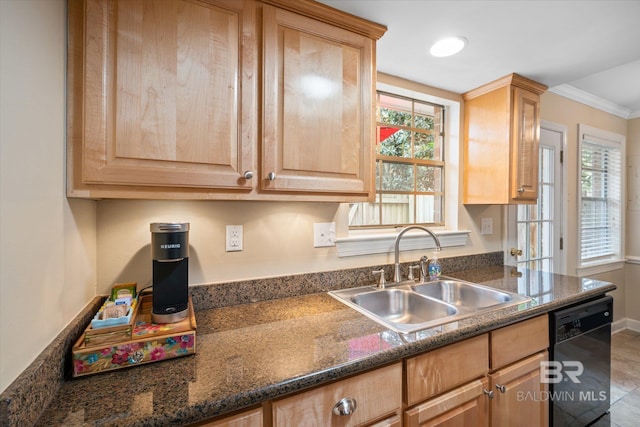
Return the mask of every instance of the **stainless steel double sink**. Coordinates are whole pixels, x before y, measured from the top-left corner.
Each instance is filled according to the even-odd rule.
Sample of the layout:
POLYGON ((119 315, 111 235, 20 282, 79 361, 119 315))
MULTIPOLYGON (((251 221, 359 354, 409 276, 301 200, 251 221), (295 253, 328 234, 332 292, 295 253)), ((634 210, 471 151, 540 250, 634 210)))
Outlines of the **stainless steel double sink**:
POLYGON ((367 286, 328 292, 331 296, 395 332, 406 334, 452 322, 478 314, 530 301, 531 298, 514 293, 495 289, 477 284, 450 278, 443 277, 441 280, 417 283, 412 281, 388 284, 386 288, 367 286))

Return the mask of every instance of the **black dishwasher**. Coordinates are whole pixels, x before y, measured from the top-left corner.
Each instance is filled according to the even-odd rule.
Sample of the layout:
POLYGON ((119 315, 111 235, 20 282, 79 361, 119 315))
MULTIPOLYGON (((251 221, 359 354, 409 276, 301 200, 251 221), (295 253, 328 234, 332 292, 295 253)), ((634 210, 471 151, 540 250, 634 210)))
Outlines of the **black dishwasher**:
POLYGON ((613 315, 613 298, 608 295, 593 300, 550 313, 550 326, 551 356, 545 371, 541 372, 543 381, 549 382, 551 418, 551 425, 557 427, 589 425, 608 412, 610 404, 611 323, 613 315))

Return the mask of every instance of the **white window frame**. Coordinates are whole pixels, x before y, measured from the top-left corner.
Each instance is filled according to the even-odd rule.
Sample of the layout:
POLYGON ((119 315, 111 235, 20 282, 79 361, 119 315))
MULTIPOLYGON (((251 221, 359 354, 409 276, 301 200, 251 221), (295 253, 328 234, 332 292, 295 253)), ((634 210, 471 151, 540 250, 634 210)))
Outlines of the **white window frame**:
POLYGON ((577 227, 577 247, 578 251, 577 268, 577 276, 582 276, 601 273, 618 269, 623 267, 625 261, 624 254, 625 205, 625 180, 626 176, 624 164, 625 154, 625 136, 579 123, 578 127, 577 184, 577 214, 578 218, 577 227), (613 253, 608 256, 599 257, 592 260, 583 259, 582 246, 582 225, 583 219, 581 215, 583 198, 582 191, 582 157, 583 147, 585 143, 593 144, 614 149, 620 152, 619 178, 620 182, 619 194, 613 196, 613 201, 618 203, 619 211, 618 228, 614 229, 616 242, 613 253))
MULTIPOLYGON (((459 187, 460 177, 460 151, 462 146, 461 123, 461 102, 428 94, 414 90, 385 83, 377 82, 377 90, 397 95, 445 106, 445 148, 444 157, 446 161, 445 176, 445 187, 444 226, 429 227, 439 238, 442 248, 467 245, 470 230, 458 230, 459 187)), ((337 237, 336 242, 338 257, 366 255, 393 252, 395 238, 399 229, 390 228, 380 228, 350 229, 346 237, 337 237)), ((415 232, 409 231, 404 237, 400 250, 410 250, 433 249, 435 245, 432 239, 424 239, 424 233, 419 231, 415 232)), ((348 217, 349 205, 343 203, 337 214, 339 228, 348 227, 348 217)))

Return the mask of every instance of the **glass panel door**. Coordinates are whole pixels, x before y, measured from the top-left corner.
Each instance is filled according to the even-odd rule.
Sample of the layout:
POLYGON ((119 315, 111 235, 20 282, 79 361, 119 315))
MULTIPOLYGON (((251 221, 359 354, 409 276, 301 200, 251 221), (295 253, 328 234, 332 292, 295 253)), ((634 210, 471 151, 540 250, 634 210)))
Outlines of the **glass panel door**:
POLYGON ((562 175, 561 152, 566 130, 547 123, 547 127, 542 127, 539 152, 539 189, 537 205, 519 205, 515 207, 510 207, 508 223, 508 237, 509 249, 506 256, 508 260, 507 264, 539 271, 563 273, 564 265, 561 248, 563 210, 562 205, 562 175))

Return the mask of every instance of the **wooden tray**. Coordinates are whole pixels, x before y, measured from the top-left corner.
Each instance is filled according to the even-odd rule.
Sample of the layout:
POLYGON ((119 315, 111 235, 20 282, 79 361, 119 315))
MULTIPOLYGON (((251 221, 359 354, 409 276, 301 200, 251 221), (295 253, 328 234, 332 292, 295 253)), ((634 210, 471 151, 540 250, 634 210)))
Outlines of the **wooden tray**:
POLYGON ((120 325, 109 326, 94 328, 90 322, 89 326, 85 329, 84 336, 84 344, 87 346, 103 345, 109 343, 116 343, 125 340, 131 339, 136 322, 138 312, 140 311, 141 301, 137 301, 133 308, 128 322, 120 325))
POLYGON ((129 337, 113 334, 112 338, 118 336, 119 341, 98 343, 93 340, 86 341, 86 331, 80 337, 72 349, 73 365, 73 377, 78 377, 103 372, 194 354, 196 350, 196 321, 191 298, 189 298, 189 315, 178 323, 155 324, 151 321, 152 295, 143 295, 138 302, 135 323, 129 337))

